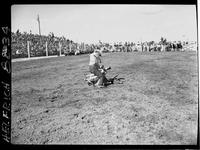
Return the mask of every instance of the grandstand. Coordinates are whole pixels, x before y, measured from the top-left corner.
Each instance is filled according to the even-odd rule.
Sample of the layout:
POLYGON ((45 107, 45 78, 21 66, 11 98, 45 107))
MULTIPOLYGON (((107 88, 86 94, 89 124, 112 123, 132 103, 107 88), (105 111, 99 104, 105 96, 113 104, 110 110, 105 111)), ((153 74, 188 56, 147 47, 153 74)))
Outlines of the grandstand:
POLYGON ((26 32, 22 33, 19 30, 15 33, 11 32, 12 46, 11 44, 12 55, 12 59, 19 58, 41 57, 48 56, 75 55, 92 53, 94 49, 98 48, 99 49, 103 52, 133 52, 142 51, 140 52, 149 51, 147 52, 158 51, 160 52, 165 51, 187 51, 196 50, 197 48, 197 44, 196 42, 180 41, 175 41, 171 42, 161 37, 160 41, 156 43, 155 41, 143 42, 136 42, 138 43, 130 42, 126 42, 122 43, 122 42, 112 44, 99 42, 98 44, 93 44, 77 43, 64 37, 57 37, 52 33, 51 32, 48 36, 29 33, 26 32))

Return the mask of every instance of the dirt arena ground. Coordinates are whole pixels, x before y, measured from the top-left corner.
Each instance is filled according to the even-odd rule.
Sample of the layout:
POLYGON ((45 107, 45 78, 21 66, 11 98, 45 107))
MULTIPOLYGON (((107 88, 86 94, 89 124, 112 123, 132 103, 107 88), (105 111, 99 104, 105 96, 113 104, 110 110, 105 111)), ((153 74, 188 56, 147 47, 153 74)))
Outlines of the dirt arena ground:
POLYGON ((88 72, 89 55, 60 57, 12 63, 12 143, 15 144, 129 144, 133 145, 148 144, 156 144, 191 145, 196 144, 197 140, 198 112, 198 83, 197 60, 197 52, 153 52, 147 53, 134 52, 132 53, 111 53, 103 54, 103 63, 112 67, 107 76, 112 77, 118 73, 120 78, 125 78, 124 84, 114 84, 102 89, 95 88, 87 85, 84 80, 84 73, 88 72))

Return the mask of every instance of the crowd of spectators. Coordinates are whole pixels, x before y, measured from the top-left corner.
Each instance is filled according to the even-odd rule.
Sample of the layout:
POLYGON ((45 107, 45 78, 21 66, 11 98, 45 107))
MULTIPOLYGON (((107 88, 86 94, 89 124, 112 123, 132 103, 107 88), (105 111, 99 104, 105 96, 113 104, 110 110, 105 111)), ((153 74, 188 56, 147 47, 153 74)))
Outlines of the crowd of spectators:
POLYGON ((12 58, 24 58, 28 57, 28 47, 30 52, 30 57, 42 56, 46 56, 46 49, 48 52, 48 56, 60 54, 59 50, 61 49, 61 54, 69 55, 80 54, 87 53, 91 53, 95 47, 94 44, 90 44, 92 45, 82 43, 80 44, 76 43, 71 40, 67 39, 64 37, 57 37, 52 33, 51 33, 47 36, 29 33, 26 32, 22 33, 18 31, 15 33, 11 32, 11 42, 12 42, 11 46, 12 54, 12 58), (28 44, 29 41, 29 46, 28 44))
POLYGON ((40 56, 46 56, 46 47, 48 50, 48 55, 56 55, 57 53, 58 44, 57 40, 61 40, 63 38, 53 37, 55 36, 51 33, 47 36, 35 34, 25 32, 23 33, 19 32, 19 30, 15 33, 11 32, 11 40, 12 42, 11 46, 12 54, 12 58, 24 57, 28 57, 28 48, 29 48, 31 57, 40 56), (28 40, 29 42, 29 47, 28 45, 28 40), (47 42, 47 46, 46 44, 47 42))
POLYGON ((74 55, 92 53, 94 49, 98 49, 102 51, 103 52, 129 52, 142 51, 140 52, 149 51, 147 52, 156 51, 183 51, 184 49, 183 47, 189 43, 185 42, 178 41, 168 42, 165 38, 161 38, 159 42, 150 41, 148 42, 136 42, 138 43, 130 42, 126 42, 124 43, 120 42, 112 44, 106 43, 101 42, 100 40, 98 44, 93 44, 77 43, 64 37, 57 37, 52 33, 51 32, 48 36, 35 34, 29 33, 26 32, 22 33, 19 30, 15 33, 11 33, 12 42, 11 46, 12 54, 12 58, 24 58, 28 57, 28 47, 30 52, 30 57, 46 56, 47 55, 46 51, 48 51, 48 56, 55 55, 60 55, 60 51, 61 51, 61 55, 74 55), (28 44, 27 40, 28 42, 29 40, 29 46, 28 44))
POLYGON ((166 39, 161 38, 160 42, 157 43, 153 41, 147 42, 136 42, 138 43, 129 42, 121 43, 123 42, 116 43, 115 42, 113 46, 111 45, 107 46, 103 46, 103 50, 105 51, 114 52, 127 52, 142 51, 140 52, 149 51, 147 52, 156 51, 182 51, 183 49, 183 45, 187 44, 185 43, 181 43, 180 41, 176 42, 176 41, 171 42, 167 42, 166 39))

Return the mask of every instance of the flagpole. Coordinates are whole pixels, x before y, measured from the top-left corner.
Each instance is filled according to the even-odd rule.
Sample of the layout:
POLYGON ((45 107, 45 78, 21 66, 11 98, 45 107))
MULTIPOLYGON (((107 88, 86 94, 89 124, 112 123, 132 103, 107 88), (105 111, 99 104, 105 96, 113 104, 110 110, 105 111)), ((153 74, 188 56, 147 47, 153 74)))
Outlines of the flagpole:
POLYGON ((39 14, 37 20, 38 21, 39 31, 39 35, 41 36, 40 23, 39 14))

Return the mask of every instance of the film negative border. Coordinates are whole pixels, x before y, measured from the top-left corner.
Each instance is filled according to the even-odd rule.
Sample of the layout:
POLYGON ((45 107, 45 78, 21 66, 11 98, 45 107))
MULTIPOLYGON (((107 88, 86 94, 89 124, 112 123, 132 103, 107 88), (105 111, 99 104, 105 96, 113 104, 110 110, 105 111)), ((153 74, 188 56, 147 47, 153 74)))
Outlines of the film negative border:
POLYGON ((2 26, 1 29, 0 36, 1 34, 1 68, 0 66, 1 70, 1 106, 1 128, 1 142, 4 143, 11 143, 11 43, 10 34, 11 32, 9 27, 7 26, 2 26))

